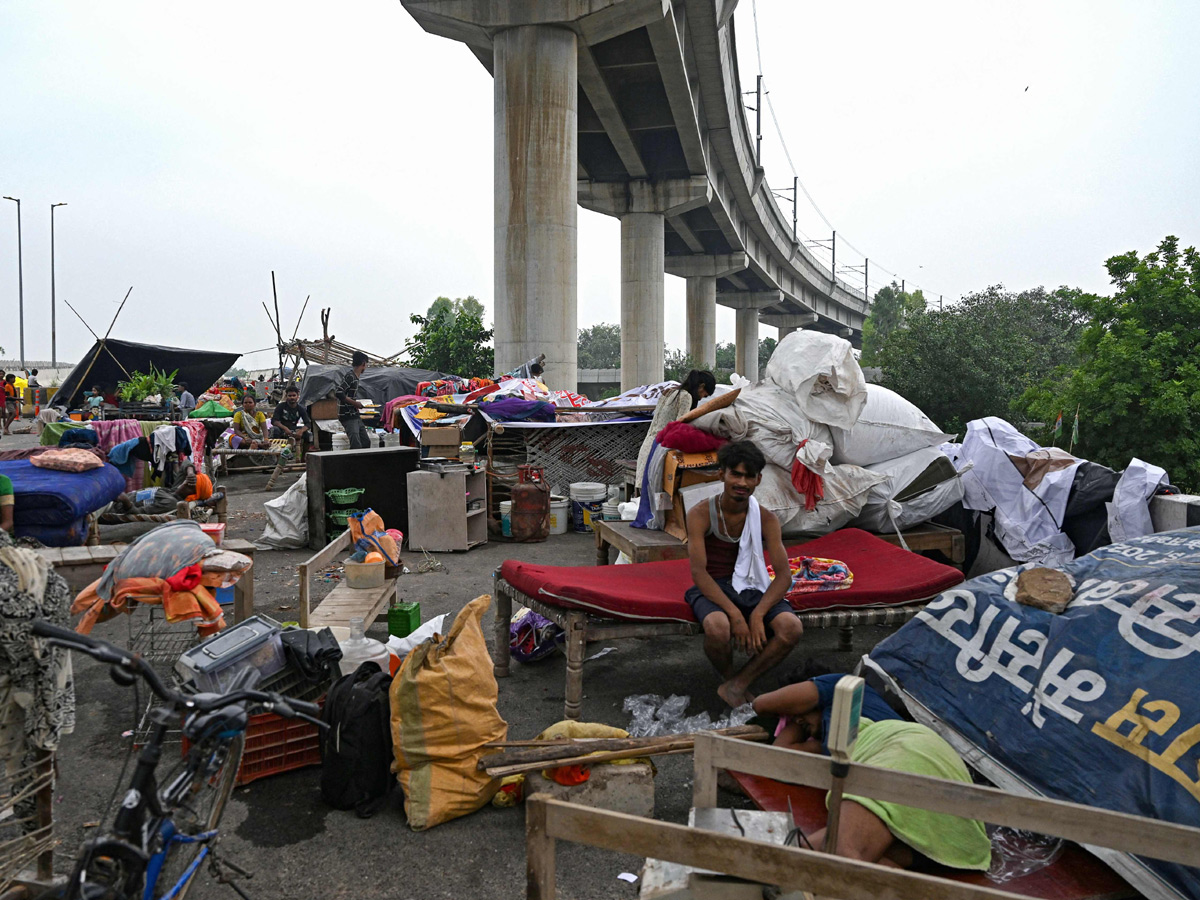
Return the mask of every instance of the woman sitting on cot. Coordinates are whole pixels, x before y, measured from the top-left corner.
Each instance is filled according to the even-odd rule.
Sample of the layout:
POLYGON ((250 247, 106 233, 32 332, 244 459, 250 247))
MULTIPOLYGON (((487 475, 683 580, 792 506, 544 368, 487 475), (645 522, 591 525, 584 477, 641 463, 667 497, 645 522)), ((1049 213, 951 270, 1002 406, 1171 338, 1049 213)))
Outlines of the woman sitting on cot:
POLYGON ((234 415, 232 423, 235 437, 240 439, 240 443, 234 445, 234 449, 253 450, 269 448, 270 444, 266 431, 266 416, 261 412, 256 412, 256 401, 254 395, 247 391, 242 400, 241 409, 234 415))
MULTIPOLYGON (((991 862, 990 841, 982 822, 848 794, 843 799, 836 851, 841 856, 903 868, 911 868, 919 853, 948 867, 986 871, 991 862)), ((858 738, 851 752, 851 762, 971 784, 971 777, 963 761, 947 742, 926 726, 902 720, 876 691, 865 685, 858 738)), ((798 682, 759 696, 752 702, 756 713, 780 716, 773 744, 790 749, 829 754, 827 743, 834 689, 843 674, 829 674, 798 682)), ((814 849, 824 850, 825 828, 808 837, 814 849)))

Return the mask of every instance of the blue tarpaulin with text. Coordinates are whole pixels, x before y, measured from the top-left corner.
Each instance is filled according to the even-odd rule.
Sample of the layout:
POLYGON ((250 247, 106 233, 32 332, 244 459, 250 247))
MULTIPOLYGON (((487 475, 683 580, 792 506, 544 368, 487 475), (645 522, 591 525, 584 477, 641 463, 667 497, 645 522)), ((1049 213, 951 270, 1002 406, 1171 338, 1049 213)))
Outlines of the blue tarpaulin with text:
MULTIPOLYGON (((982 575, 938 596, 917 617, 870 652, 870 662, 896 682, 916 715, 941 730, 971 763, 1000 787, 1200 827, 1200 528, 1151 535, 1099 549, 1061 567, 1074 583, 1074 597, 1065 611, 1057 615, 1015 602, 1016 578, 1029 565, 982 575)), ((1200 897, 1200 869, 1115 853, 1100 854, 1148 897, 1200 897)))

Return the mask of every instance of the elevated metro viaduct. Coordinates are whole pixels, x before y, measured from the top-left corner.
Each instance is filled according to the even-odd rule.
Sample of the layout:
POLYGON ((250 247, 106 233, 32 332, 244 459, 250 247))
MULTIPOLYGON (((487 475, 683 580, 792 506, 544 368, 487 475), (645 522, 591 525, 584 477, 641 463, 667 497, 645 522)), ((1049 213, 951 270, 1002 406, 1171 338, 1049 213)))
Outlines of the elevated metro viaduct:
POLYGON ((746 116, 736 58, 732 0, 400 0, 425 31, 464 43, 494 76, 495 301, 496 367, 501 372, 545 352, 547 376, 556 387, 574 387, 577 376, 577 205, 621 219, 622 388, 662 380, 664 358, 664 271, 687 279, 687 353, 710 366, 715 362, 717 304, 736 309, 737 370, 756 380, 759 324, 776 326, 781 337, 801 326, 837 334, 858 342, 870 300, 815 260, 778 208, 758 160, 756 136, 746 116))

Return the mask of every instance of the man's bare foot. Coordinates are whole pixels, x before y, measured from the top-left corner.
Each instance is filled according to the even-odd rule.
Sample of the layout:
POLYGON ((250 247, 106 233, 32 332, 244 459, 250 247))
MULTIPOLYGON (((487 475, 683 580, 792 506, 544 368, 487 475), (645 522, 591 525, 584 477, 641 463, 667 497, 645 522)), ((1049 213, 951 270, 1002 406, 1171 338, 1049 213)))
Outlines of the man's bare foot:
POLYGON ((720 698, 733 709, 737 709, 745 704, 753 701, 754 695, 746 688, 737 686, 733 681, 726 681, 718 687, 717 692, 720 698))

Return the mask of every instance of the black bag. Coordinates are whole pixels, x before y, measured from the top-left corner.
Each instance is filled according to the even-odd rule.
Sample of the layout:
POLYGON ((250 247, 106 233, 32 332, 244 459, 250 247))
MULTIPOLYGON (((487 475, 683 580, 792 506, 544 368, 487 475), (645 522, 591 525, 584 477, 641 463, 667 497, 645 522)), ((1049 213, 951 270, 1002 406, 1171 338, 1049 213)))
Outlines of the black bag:
POLYGON ((389 695, 391 676, 381 670, 375 662, 363 662, 354 673, 338 678, 328 693, 321 718, 331 727, 322 730, 321 745, 322 766, 321 793, 324 800, 336 809, 354 809, 359 817, 366 818, 378 811, 388 796, 394 780, 390 770, 393 759, 389 695))

